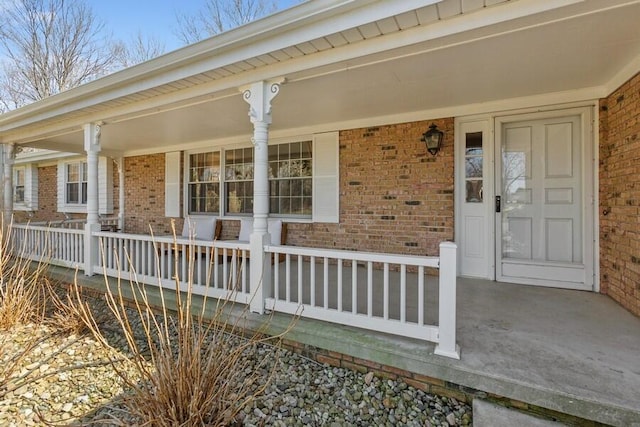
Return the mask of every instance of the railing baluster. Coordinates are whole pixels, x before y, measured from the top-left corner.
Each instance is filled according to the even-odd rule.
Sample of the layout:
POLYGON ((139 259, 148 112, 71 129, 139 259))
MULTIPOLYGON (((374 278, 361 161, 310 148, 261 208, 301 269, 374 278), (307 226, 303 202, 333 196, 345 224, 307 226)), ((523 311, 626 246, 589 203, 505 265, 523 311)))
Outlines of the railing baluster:
POLYGON ((285 293, 286 297, 285 298, 286 302, 290 302, 291 300, 291 288, 290 290, 291 284, 291 273, 290 275, 291 262, 290 258, 291 258, 289 254, 288 253, 286 258, 285 265, 286 263, 285 272, 285 293))
POLYGON ((316 288, 316 284, 315 269, 316 257, 311 255, 310 260, 310 304, 313 308, 314 307, 316 303, 315 298, 316 288))
POLYGON ((170 256, 170 251, 166 251, 166 244, 164 243, 160 243, 159 249, 160 251, 158 255, 160 258, 160 264, 159 279, 163 279, 165 276, 165 272, 166 264, 169 260, 170 256))
POLYGON ((215 247, 214 250, 214 258, 213 263, 214 261, 213 272, 213 284, 214 288, 219 289, 219 280, 218 276, 219 270, 219 248, 215 247))
POLYGON ((230 279, 228 276, 228 261, 227 248, 223 248, 223 274, 222 279, 223 283, 221 283, 221 288, 223 288, 228 285, 230 284, 230 279))
POLYGON ((343 259, 339 257, 337 267, 337 310, 342 313, 343 307, 342 295, 343 291, 343 259))
POLYGON ((383 272, 383 318, 387 321, 389 318, 389 308, 390 304, 389 293, 389 263, 384 263, 383 272))
POLYGON ((357 311, 358 293, 357 291, 358 281, 357 262, 354 258, 352 261, 352 313, 357 315, 357 311))
POLYGON ((280 266, 279 257, 277 254, 275 257, 276 261, 274 264, 273 272, 274 278, 273 284, 274 286, 274 299, 278 300, 279 298, 280 282, 280 266))
POLYGON ((406 320, 406 265, 401 263, 400 293, 400 307, 401 311, 400 316, 400 321, 405 324, 406 320))
POLYGON ((329 261, 328 257, 324 257, 324 261, 323 282, 323 304, 325 309, 328 309, 329 282, 329 261))
POLYGON ((369 260, 367 267, 367 313, 368 317, 373 317, 373 263, 369 260))
POLYGON ((245 250, 243 250, 242 253, 241 274, 242 279, 242 283, 240 288, 244 293, 249 292, 247 284, 246 265, 247 267, 247 254, 245 250))
POLYGON ((419 266, 418 271, 418 323, 420 326, 424 326, 424 288, 425 282, 424 278, 425 270, 423 266, 419 266))
POLYGON ((303 269, 302 256, 298 254, 298 302, 299 304, 303 304, 303 272, 302 267, 303 269))

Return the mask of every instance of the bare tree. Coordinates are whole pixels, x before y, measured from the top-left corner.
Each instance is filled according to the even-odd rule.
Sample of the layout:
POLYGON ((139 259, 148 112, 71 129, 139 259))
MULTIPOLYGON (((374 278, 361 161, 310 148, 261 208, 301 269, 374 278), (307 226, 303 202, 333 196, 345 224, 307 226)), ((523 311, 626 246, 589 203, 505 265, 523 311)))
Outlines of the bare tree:
POLYGON ((61 0, 13 0, 4 6, 0 19, 0 45, 2 49, 4 74, 0 82, 0 90, 5 108, 15 108, 74 87, 108 73, 114 63, 114 54, 109 42, 103 34, 104 24, 96 19, 91 9, 80 0, 69 1, 61 0))
POLYGON ((165 53, 165 46, 163 42, 156 38, 152 37, 148 37, 139 32, 128 44, 121 41, 114 44, 115 61, 117 65, 124 68, 129 67, 148 60, 152 59, 165 53))
POLYGON ((204 6, 193 15, 185 14, 177 14, 176 18, 178 26, 176 34, 185 44, 189 44, 242 25, 274 12, 277 10, 277 5, 274 0, 205 0, 204 6))

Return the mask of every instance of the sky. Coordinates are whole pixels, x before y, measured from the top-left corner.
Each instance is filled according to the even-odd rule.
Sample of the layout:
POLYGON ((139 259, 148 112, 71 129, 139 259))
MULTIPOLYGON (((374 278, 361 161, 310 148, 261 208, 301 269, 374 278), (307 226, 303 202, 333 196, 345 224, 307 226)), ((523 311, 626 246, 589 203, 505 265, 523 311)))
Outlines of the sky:
MULTIPOLYGON (((144 35, 156 38, 164 42, 167 52, 182 47, 182 43, 175 35, 176 22, 175 18, 176 11, 185 12, 192 12, 196 10, 203 4, 203 0, 87 0, 87 3, 91 6, 96 17, 102 20, 116 39, 127 41, 136 36, 139 31, 144 35)), ((276 0, 280 10, 287 8, 299 3, 299 0, 276 0)))

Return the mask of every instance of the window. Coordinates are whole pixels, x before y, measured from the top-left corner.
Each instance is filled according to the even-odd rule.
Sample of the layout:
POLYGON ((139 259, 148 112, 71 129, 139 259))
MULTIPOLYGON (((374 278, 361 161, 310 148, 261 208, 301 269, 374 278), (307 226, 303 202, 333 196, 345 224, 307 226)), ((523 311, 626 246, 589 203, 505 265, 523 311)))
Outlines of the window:
MULTIPOLYGON (((57 168, 56 196, 57 211, 64 213, 86 213, 88 197, 87 191, 89 178, 89 172, 86 158, 74 158, 72 159, 62 159, 58 161, 57 168)), ((97 182, 98 190, 97 194, 99 214, 113 214, 113 159, 101 156, 98 159, 97 182)), ((27 169, 26 182, 27 187, 25 197, 29 203, 29 189, 34 188, 32 194, 37 192, 37 183, 32 174, 30 183, 29 169, 27 169)))
POLYGON ((466 203, 482 203, 483 199, 483 159, 482 136, 482 132, 474 132, 465 134, 465 171, 466 203))
POLYGON ((312 141, 306 141, 276 145, 269 146, 269 170, 270 192, 270 213, 278 215, 297 215, 310 216, 312 212, 312 190, 313 186, 312 163, 312 141))
POLYGON ((15 168, 14 171, 13 183, 14 185, 14 203, 25 203, 25 168, 15 168))
POLYGON ((220 209, 220 152, 208 152, 204 153, 190 154, 189 159, 188 188, 189 213, 218 213, 220 209))
POLYGON ((254 175, 253 152, 252 148, 225 150, 225 184, 226 212, 230 214, 249 214, 253 212, 253 179, 254 175))
POLYGON ((87 201, 87 166, 86 162, 79 162, 77 163, 70 163, 66 164, 65 184, 66 188, 66 203, 76 205, 86 205, 87 201))
MULTIPOLYGON (((253 147, 211 152, 189 154, 187 192, 188 214, 223 212, 228 215, 248 215, 253 213, 254 157, 253 147), (220 198, 221 190, 223 194, 222 207, 220 198)), ((269 154, 270 213, 275 215, 311 217, 312 213, 313 186, 312 141, 269 145, 269 154)))

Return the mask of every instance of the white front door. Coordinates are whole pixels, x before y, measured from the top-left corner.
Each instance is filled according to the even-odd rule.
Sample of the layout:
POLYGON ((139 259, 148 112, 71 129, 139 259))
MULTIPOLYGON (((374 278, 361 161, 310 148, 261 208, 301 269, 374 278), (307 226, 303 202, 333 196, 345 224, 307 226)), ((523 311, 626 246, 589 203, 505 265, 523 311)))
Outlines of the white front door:
POLYGON ((496 279, 500 281, 589 290, 593 289, 593 228, 591 211, 592 189, 590 177, 591 142, 588 131, 590 116, 589 109, 556 116, 532 115, 525 119, 518 117, 496 119, 495 192, 496 279))

